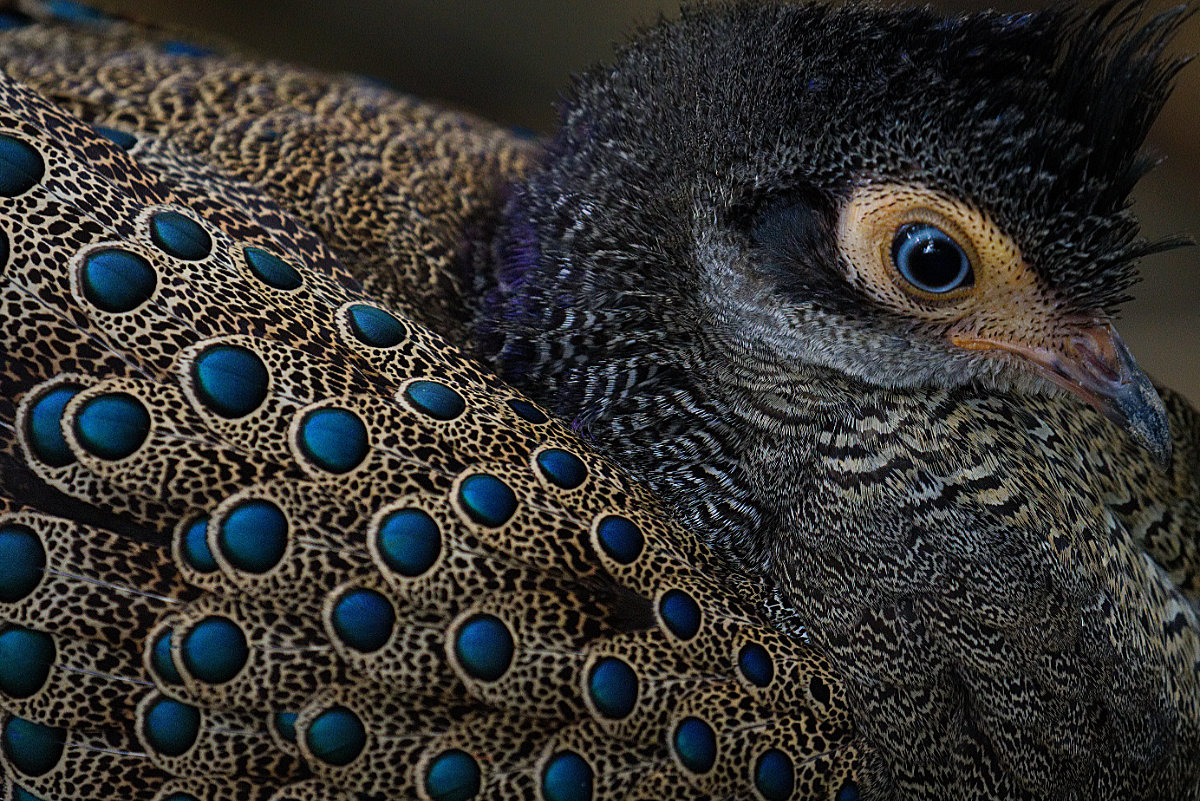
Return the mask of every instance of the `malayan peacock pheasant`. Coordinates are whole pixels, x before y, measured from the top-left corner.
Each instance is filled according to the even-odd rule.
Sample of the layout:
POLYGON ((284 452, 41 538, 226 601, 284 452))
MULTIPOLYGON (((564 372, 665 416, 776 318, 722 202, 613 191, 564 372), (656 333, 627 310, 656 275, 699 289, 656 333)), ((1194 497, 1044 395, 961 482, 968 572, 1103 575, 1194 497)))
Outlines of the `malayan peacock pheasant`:
POLYGON ((1142 20, 1140 6, 941 18, 929 11, 771 2, 700 5, 650 30, 573 86, 557 137, 543 144, 356 80, 207 50, 56 0, 0 14, 0 761, 4 801, 227 801, 589 799, 1200 798, 1200 419, 1179 397, 1151 386, 1109 323, 1140 257, 1171 244, 1143 241, 1126 199, 1148 164, 1140 145, 1182 62, 1162 54, 1185 9, 1142 20))

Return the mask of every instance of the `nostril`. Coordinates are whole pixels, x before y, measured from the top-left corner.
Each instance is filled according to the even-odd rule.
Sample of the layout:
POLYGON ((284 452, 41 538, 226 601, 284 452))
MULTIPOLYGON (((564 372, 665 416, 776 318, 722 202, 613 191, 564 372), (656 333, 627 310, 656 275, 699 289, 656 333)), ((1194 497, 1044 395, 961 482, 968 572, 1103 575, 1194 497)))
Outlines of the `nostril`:
POLYGON ((1130 367, 1132 360, 1131 355, 1121 339, 1109 325, 1104 325, 1081 333, 1073 338, 1071 344, 1080 367, 1100 383, 1119 386, 1123 386, 1133 381, 1133 372, 1130 367))

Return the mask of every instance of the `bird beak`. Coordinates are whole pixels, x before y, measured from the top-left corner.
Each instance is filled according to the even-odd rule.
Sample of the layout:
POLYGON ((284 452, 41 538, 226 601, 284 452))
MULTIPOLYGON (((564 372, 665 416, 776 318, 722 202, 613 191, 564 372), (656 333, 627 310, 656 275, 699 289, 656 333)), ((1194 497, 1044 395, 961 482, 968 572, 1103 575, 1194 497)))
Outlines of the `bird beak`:
POLYGON ((951 340, 959 346, 974 350, 1000 350, 1015 354, 1034 365, 1044 377, 1081 398, 1123 429, 1165 469, 1169 464, 1171 456, 1170 430, 1165 408, 1160 397, 1147 376, 1138 366, 1117 332, 1107 323, 1094 323, 1063 338, 1059 347, 1049 348, 1014 342, 954 335, 951 340))

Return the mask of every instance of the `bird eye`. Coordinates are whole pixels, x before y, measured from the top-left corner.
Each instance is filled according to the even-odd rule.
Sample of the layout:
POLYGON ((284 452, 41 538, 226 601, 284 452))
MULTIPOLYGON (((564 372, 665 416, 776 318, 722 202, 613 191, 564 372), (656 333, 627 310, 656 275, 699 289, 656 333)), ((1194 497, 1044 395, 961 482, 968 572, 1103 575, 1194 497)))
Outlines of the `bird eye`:
POLYGON ((891 254, 896 268, 907 281, 918 289, 932 294, 943 294, 973 283, 974 277, 970 260, 960 245, 945 232, 934 226, 924 223, 909 223, 898 228, 893 240, 891 254))

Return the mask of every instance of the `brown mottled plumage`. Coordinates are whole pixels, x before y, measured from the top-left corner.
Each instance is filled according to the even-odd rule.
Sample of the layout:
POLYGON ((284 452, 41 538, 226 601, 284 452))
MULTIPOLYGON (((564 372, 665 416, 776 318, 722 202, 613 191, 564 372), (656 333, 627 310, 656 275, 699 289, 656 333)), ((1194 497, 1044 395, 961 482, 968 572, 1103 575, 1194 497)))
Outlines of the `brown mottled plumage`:
MULTIPOLYGON (((187 801, 394 798, 498 800, 976 798, 1200 798, 1200 490, 1200 420, 1177 396, 1164 395, 1174 446, 1166 471, 1119 428, 1066 397, 965 387, 877 388, 831 370, 803 391, 816 412, 766 403, 753 339, 720 343, 743 353, 745 373, 717 376, 757 399, 744 404, 678 387, 665 403, 650 389, 677 365, 656 357, 656 330, 629 325, 639 348, 627 373, 588 372, 583 341, 603 355, 610 326, 637 301, 562 311, 554 280, 512 315, 485 319, 492 292, 511 303, 505 269, 528 255, 516 209, 573 154, 354 80, 178 46, 170 38, 110 19, 55 20, 65 7, 31 2, 0 40, 0 227, 6 247, 0 278, 0 801, 124 798, 187 801), (745 448, 730 488, 753 484, 757 503, 729 512, 735 498, 684 476, 710 467, 696 450, 729 434, 745 448), (500 369, 635 475, 634 479, 460 350, 474 338, 500 369), (717 414, 724 427, 639 425, 683 410, 717 414), (622 404, 592 406, 597 387, 608 387, 622 404), (761 540, 786 526, 799 539, 761 540)), ((544 213, 564 244, 613 260, 659 257, 669 246, 632 240, 621 254, 576 218, 544 213)), ((621 125, 606 139, 586 114, 567 120, 603 145, 623 146, 621 125)), ((1086 271, 1084 299, 1112 303, 1102 270, 1086 271)), ((600 209, 600 189, 567 200, 600 209)), ((595 291, 566 268, 555 281, 595 291)), ((722 298, 737 316, 744 286, 722 298)), ((763 224, 752 235, 787 251, 763 224)))
POLYGON ((766 629, 749 583, 735 596, 697 540, 669 524, 647 493, 425 326, 462 335, 454 272, 465 229, 490 226, 503 185, 527 165, 533 148, 486 124, 356 83, 286 67, 163 55, 160 45, 116 24, 99 32, 31 26, 3 38, 7 75, 0 93, 0 132, 34 151, 45 172, 2 203, 7 243, 0 316, 21 324, 5 329, 0 367, 3 464, 0 528, 20 585, 23 556, 46 568, 45 577, 0 596, 8 670, 40 677, 35 687, 2 668, 5 798, 226 798, 468 797, 430 784, 440 755, 470 753, 475 763, 446 762, 487 798, 534 798, 548 766, 577 751, 589 767, 564 762, 567 780, 592 786, 597 798, 686 798, 745 791, 754 762, 773 748, 791 753, 797 792, 831 797, 860 778, 865 755, 823 656, 766 629), (240 570, 220 556, 218 531, 240 512, 265 502, 284 513, 287 548, 270 570, 240 570), (103 311, 78 277, 90 257, 114 248, 139 256, 153 275, 150 294, 131 311, 103 311), (91 452, 74 422, 92 399, 127 399, 150 415, 137 452, 118 459, 91 452), (302 445, 305 417, 322 408, 350 410, 365 428, 361 464, 322 470, 302 445), (255 410, 233 417, 204 393, 202 364, 215 347, 265 369, 255 410), (515 643, 503 678, 482 681, 454 654, 457 631, 483 613, 505 623, 515 643), (663 734, 689 715, 705 716, 721 733, 721 765, 701 780, 688 781, 671 759, 663 734), (637 669, 641 693, 621 721, 607 722, 584 686, 592 666, 612 657, 637 669), (397 544, 434 523, 436 562, 413 568, 386 561, 378 535, 391 519, 397 544), (671 589, 683 589, 703 610, 701 629, 684 642, 655 620, 655 604, 671 589), (198 628, 233 649, 237 677, 212 684, 184 649, 198 628), (182 258, 153 239, 153 221, 168 211, 199 225, 211 242, 182 258), (350 710, 366 731, 363 744, 338 729, 326 760, 312 726, 331 710, 350 710), (48 454, 31 421, 65 389, 62 453, 48 454), (607 526, 625 526, 646 542, 617 562, 592 539, 607 526), (772 666, 761 688, 737 671, 738 654, 749 647, 772 666), (375 625, 364 644, 338 627, 338 601, 349 596, 351 620, 375 625), (248 252, 284 260, 273 284, 252 272, 248 252), (463 484, 480 475, 504 482, 480 489, 482 512, 469 509, 463 484), (751 736, 725 725, 732 714, 753 723, 751 736), (77 118, 135 133, 136 139, 91 128, 77 118), (12 79, 48 90, 55 107, 12 79), (220 639, 232 621, 243 642, 220 639), (169 111, 182 95, 192 96, 188 110, 169 111), (197 549, 216 555, 215 563, 193 561, 197 549), (281 738, 280 721, 300 734, 281 738))

